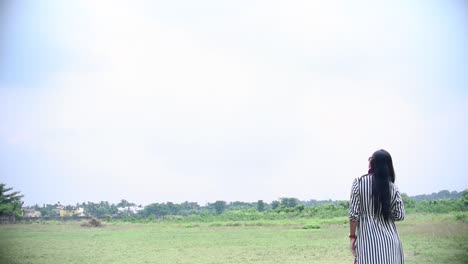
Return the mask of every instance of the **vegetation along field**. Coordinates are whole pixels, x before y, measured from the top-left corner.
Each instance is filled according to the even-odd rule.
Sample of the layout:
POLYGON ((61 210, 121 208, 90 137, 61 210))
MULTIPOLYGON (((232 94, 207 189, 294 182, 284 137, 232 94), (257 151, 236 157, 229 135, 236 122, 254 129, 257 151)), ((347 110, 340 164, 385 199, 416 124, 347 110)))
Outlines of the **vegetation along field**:
MULTIPOLYGON (((81 227, 79 222, 55 222, 51 221, 26 224, 14 224, 0 225, 0 263, 163 263, 353 263, 348 247, 348 228, 346 216, 327 219, 310 219, 298 218, 266 220, 232 221, 224 219, 217 221, 189 221, 176 218, 172 219, 130 223, 121 221, 113 222, 105 222, 102 228, 81 227)), ((406 220, 398 224, 405 251, 407 263, 468 263, 468 226, 466 213, 425 214, 411 212, 406 220)))

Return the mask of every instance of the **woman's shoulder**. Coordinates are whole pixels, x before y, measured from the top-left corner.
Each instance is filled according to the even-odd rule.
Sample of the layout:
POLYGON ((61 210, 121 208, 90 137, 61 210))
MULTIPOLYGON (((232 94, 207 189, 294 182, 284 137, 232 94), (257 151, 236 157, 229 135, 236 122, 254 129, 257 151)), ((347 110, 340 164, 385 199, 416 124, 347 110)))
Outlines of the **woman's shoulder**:
POLYGON ((370 178, 371 178, 372 174, 364 174, 364 175, 358 177, 355 179, 359 181, 363 180, 366 180, 370 178))
POLYGON ((360 185, 364 180, 364 182, 369 180, 371 175, 372 174, 364 174, 364 175, 354 178, 353 183, 353 185, 360 185))

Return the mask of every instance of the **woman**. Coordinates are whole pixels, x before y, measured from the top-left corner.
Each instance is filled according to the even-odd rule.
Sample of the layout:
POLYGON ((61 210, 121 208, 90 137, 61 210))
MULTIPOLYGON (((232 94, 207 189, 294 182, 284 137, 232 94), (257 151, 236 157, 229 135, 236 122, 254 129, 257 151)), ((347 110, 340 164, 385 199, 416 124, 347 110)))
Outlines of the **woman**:
POLYGON ((353 181, 350 200, 349 216, 350 222, 350 238, 351 250, 355 258, 355 263, 360 264, 400 264, 404 263, 403 250, 394 221, 403 220, 405 212, 401 196, 395 184, 394 186, 395 176, 391 156, 386 150, 378 150, 369 159, 369 173, 357 178, 353 181))

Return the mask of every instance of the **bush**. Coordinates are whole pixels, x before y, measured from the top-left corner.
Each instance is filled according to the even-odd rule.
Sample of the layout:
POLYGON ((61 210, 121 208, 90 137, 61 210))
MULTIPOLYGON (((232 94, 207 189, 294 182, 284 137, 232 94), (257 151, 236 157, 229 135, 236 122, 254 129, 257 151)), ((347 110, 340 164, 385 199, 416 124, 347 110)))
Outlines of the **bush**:
POLYGON ((183 227, 188 228, 193 228, 201 226, 198 224, 186 224, 184 225, 183 226, 183 227))
POLYGON ((101 227, 103 226, 100 220, 99 220, 95 218, 91 218, 88 222, 89 223, 84 223, 80 225, 83 227, 101 227))
POLYGON ((320 229, 320 226, 311 224, 309 225, 307 225, 302 228, 304 229, 320 229))
POLYGON ((468 221, 468 215, 466 214, 460 213, 462 214, 456 214, 455 217, 456 221, 460 221, 464 223, 467 223, 468 221))

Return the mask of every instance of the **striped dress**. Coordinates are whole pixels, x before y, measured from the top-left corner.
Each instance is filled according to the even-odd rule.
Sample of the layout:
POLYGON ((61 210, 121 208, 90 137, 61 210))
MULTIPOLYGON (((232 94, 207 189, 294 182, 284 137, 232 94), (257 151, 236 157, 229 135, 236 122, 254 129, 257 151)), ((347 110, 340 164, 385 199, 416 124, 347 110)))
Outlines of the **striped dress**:
POLYGON ((350 199, 349 217, 351 221, 358 221, 356 233, 357 237, 356 242, 356 264, 404 264, 404 258, 402 246, 394 221, 403 220, 405 214, 404 207, 401 196, 396 185, 390 182, 391 204, 391 221, 385 221, 381 215, 374 214, 373 203, 371 196, 373 177, 371 173, 357 178, 353 181, 350 199))

